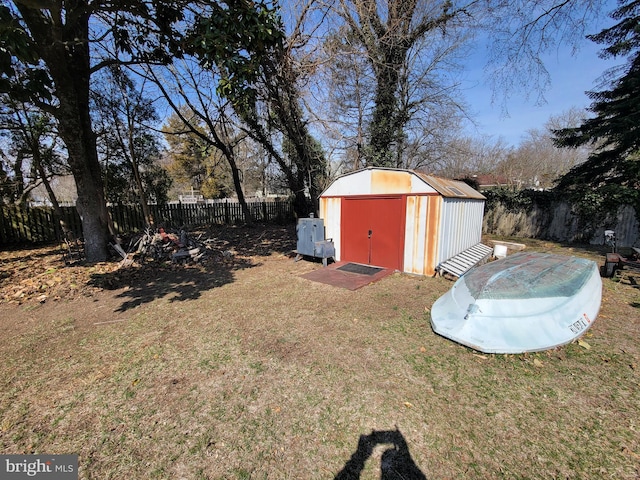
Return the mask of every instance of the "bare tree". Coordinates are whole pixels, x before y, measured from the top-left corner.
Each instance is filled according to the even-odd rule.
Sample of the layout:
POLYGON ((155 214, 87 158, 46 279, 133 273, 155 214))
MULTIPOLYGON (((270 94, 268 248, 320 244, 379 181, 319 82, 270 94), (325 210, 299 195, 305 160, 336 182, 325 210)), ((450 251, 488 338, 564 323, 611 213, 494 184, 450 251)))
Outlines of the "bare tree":
POLYGON ((237 160, 237 146, 246 138, 232 123, 229 112, 230 107, 229 102, 217 95, 216 80, 212 70, 202 68, 196 61, 186 58, 169 67, 160 69, 151 67, 146 69, 143 74, 146 79, 152 81, 175 116, 182 122, 183 132, 164 132, 165 134, 188 133, 198 137, 204 142, 219 151, 228 163, 235 191, 247 223, 251 224, 253 220, 250 210, 247 204, 242 186, 241 172, 237 160))
POLYGON ((544 92, 552 81, 543 59, 545 54, 551 53, 560 46, 569 46, 574 53, 579 50, 592 26, 603 18, 605 9, 609 8, 610 2, 603 0, 505 0, 488 3, 496 8, 482 8, 477 17, 488 27, 480 29, 486 33, 485 49, 488 59, 485 69, 486 76, 493 88, 494 99, 507 109, 508 100, 515 93, 539 104, 546 103, 544 92))
POLYGON ((280 168, 288 186, 294 196, 294 210, 299 217, 307 216, 311 213, 317 212, 317 200, 324 187, 327 174, 326 157, 320 144, 312 135, 308 119, 303 108, 300 84, 306 72, 293 56, 293 49, 298 40, 295 35, 287 38, 287 47, 263 58, 260 78, 256 83, 255 96, 247 97, 240 103, 234 101, 234 107, 238 116, 245 126, 245 131, 250 137, 263 146, 280 168))
POLYGON ((375 82, 371 75, 359 41, 352 35, 346 26, 342 26, 335 32, 328 35, 324 42, 323 51, 325 62, 327 93, 328 100, 324 114, 327 118, 326 122, 328 135, 343 151, 343 160, 339 170, 356 170, 366 165, 364 151, 368 121, 374 99, 375 82))
POLYGON ((399 166, 398 149, 400 153, 406 141, 405 128, 417 110, 424 107, 437 91, 442 95, 447 88, 436 71, 447 56, 453 52, 458 41, 459 20, 466 16, 475 2, 458 6, 449 1, 413 0, 387 0, 383 2, 372 0, 340 0, 340 14, 344 19, 352 37, 356 40, 367 61, 375 79, 375 91, 372 112, 368 130, 367 163, 373 165, 399 166))
MULTIPOLYGON (((607 2, 603 0, 382 0, 341 0, 334 2, 335 10, 344 22, 331 30, 331 35, 326 43, 332 76, 339 81, 335 98, 343 109, 340 121, 351 120, 350 138, 362 138, 355 134, 366 127, 366 139, 361 148, 368 164, 394 166, 418 165, 417 156, 433 150, 433 145, 447 143, 446 134, 452 126, 451 117, 468 117, 466 106, 461 100, 456 75, 459 70, 459 61, 473 49, 485 48, 489 59, 485 72, 494 89, 495 100, 502 100, 504 106, 515 92, 539 102, 544 102, 544 89, 549 85, 549 76, 542 58, 556 46, 568 44, 577 50, 590 26, 599 18, 607 2)), ((351 153, 349 158, 361 159, 362 155, 351 153)), ((428 157, 423 168, 433 162, 428 157)))
POLYGON ((10 140, 13 159, 6 158, 5 162, 12 165, 12 182, 14 186, 11 190, 13 199, 16 203, 25 204, 30 193, 40 185, 44 187, 62 231, 65 235, 69 235, 69 229, 52 186, 53 178, 70 173, 64 158, 63 148, 60 144, 53 119, 30 104, 4 95, 2 102, 2 111, 0 115, 0 129, 8 135, 10 140))
POLYGON ((554 143, 553 131, 563 128, 569 128, 579 124, 586 115, 586 111, 577 109, 571 109, 559 115, 551 117, 546 123, 542 129, 533 129, 527 132, 526 137, 514 151, 498 166, 498 170, 516 182, 520 188, 531 188, 548 189, 554 186, 557 179, 564 175, 575 166, 585 162, 594 147, 590 146, 583 146, 578 149, 557 147, 554 143))
POLYGON ((501 139, 495 140, 489 137, 479 138, 455 136, 446 143, 441 151, 438 159, 434 163, 432 170, 439 175, 451 178, 469 178, 479 175, 495 173, 498 166, 504 162, 512 150, 505 145, 501 139))
MULTIPOLYGON (((100 82, 96 82, 92 91, 94 110, 95 126, 99 144, 105 152, 106 162, 113 161, 105 167, 105 176, 110 172, 109 167, 123 167, 129 177, 133 180, 131 188, 135 193, 142 208, 146 225, 151 226, 155 223, 149 206, 147 186, 143 180, 143 174, 159 168, 155 163, 159 158, 160 154, 159 140, 156 133, 151 131, 147 125, 154 123, 159 119, 151 99, 145 97, 131 78, 120 66, 114 65, 107 69, 100 82)), ((110 185, 106 184, 106 195, 109 196, 110 185)))

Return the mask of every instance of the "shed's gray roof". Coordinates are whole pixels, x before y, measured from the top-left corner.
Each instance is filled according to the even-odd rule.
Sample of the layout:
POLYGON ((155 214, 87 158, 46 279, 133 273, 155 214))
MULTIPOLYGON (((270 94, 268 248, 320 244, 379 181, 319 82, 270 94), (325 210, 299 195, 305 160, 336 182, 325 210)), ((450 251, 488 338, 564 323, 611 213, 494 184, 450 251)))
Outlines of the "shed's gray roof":
POLYGON ((417 175, 444 197, 453 198, 460 198, 487 199, 482 194, 474 189, 466 183, 462 181, 447 179, 412 171, 412 173, 417 175))

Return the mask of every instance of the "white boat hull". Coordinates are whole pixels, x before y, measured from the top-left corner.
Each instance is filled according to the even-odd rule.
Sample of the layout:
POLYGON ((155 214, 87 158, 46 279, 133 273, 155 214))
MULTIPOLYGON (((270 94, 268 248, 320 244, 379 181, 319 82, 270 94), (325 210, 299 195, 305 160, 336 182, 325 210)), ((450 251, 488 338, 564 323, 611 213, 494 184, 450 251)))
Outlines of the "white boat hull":
POLYGON ((434 332, 479 351, 489 353, 520 353, 546 350, 569 343, 583 335, 596 319, 601 305, 602 284, 597 263, 585 259, 540 253, 518 253, 476 268, 459 279, 449 291, 435 302, 431 310, 431 321, 434 332))

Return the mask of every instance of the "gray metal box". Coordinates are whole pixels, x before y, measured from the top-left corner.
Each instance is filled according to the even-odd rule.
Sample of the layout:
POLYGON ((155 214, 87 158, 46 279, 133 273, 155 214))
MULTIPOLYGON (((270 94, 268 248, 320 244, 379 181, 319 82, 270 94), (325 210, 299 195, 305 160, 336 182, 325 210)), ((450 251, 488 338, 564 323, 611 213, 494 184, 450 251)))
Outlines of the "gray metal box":
POLYGON ((314 251, 314 256, 322 259, 333 258, 335 257, 335 248, 332 240, 324 240, 322 241, 315 242, 314 251))
POLYGON ((324 224, 323 219, 315 218, 303 218, 298 220, 297 229, 297 253, 300 255, 315 256, 315 243, 325 240, 324 224))

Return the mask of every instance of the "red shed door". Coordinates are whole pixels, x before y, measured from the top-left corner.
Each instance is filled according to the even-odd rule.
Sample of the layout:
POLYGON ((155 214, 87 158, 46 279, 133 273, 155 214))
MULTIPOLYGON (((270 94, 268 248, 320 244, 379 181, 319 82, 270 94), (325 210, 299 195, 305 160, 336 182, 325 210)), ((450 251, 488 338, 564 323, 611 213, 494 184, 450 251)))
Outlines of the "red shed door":
POLYGON ((402 270, 404 227, 404 217, 405 213, 403 197, 399 196, 389 197, 359 198, 343 198, 341 210, 341 259, 346 261, 402 270))

